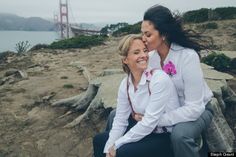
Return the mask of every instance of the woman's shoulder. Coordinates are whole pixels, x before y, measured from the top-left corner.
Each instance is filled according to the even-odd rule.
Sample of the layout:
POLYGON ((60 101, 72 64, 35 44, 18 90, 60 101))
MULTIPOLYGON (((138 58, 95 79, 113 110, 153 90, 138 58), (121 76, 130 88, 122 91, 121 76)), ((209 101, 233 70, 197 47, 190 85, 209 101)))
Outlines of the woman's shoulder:
POLYGON ((121 85, 126 85, 127 84, 128 76, 127 74, 122 80, 120 84, 121 85))
POLYGON ((194 57, 198 57, 198 53, 193 49, 184 47, 174 43, 172 45, 172 49, 177 52, 180 53, 181 53, 182 58, 188 58, 191 57, 189 58, 194 57))
POLYGON ((168 74, 166 74, 166 72, 160 69, 154 69, 153 71, 153 75, 151 80, 152 82, 163 81, 165 80, 170 81, 170 78, 168 74))
POLYGON ((128 76, 125 76, 120 83, 119 90, 120 91, 121 91, 125 90, 127 86, 127 82, 128 76))

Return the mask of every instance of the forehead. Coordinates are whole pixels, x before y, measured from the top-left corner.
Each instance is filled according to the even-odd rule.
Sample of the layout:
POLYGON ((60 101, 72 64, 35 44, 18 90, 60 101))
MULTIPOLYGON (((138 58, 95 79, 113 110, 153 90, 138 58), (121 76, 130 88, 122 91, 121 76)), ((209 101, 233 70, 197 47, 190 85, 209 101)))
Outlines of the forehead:
POLYGON ((145 45, 141 39, 136 39, 134 40, 133 40, 130 46, 130 50, 142 48, 146 47, 145 46, 145 45))
POLYGON ((143 32, 150 31, 154 31, 155 29, 153 23, 149 21, 143 21, 141 25, 141 31, 143 32))

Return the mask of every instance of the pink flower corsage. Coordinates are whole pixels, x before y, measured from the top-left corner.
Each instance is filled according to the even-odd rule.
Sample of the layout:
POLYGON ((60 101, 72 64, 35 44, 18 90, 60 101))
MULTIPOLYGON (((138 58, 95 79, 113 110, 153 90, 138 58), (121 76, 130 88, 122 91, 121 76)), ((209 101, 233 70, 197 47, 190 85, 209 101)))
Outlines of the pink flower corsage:
POLYGON ((175 65, 170 61, 162 67, 163 71, 165 71, 168 75, 172 76, 176 74, 177 73, 176 70, 175 65))

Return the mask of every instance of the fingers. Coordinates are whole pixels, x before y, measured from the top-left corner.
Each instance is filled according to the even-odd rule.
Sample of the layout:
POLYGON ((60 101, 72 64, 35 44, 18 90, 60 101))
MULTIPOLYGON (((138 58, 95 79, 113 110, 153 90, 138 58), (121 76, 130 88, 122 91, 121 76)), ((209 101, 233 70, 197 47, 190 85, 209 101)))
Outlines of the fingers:
POLYGON ((134 115, 134 119, 137 121, 141 121, 143 116, 142 114, 137 113, 134 115))

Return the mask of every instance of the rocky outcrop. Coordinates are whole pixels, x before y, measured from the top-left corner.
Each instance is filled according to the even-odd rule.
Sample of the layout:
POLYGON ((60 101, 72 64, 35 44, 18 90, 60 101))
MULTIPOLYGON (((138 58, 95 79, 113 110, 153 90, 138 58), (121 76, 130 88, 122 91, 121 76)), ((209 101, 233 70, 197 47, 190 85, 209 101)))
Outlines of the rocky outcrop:
POLYGON ((12 84, 19 81, 26 79, 28 79, 28 75, 26 71, 22 70, 14 69, 10 69, 6 71, 3 78, 0 78, 0 86, 4 84, 12 84))
POLYGON ((236 96, 235 94, 230 88, 227 84, 226 80, 232 79, 233 78, 231 75, 219 72, 216 71, 211 68, 206 68, 202 70, 204 70, 205 78, 214 95, 214 99, 213 97, 212 102, 214 112, 214 116, 212 122, 207 130, 207 141, 210 151, 215 152, 232 152, 234 148, 235 135, 227 122, 223 113, 224 113, 230 102, 236 105, 236 101, 235 100, 236 96), (226 101, 229 100, 231 101, 226 101))

